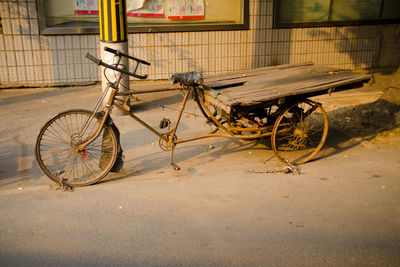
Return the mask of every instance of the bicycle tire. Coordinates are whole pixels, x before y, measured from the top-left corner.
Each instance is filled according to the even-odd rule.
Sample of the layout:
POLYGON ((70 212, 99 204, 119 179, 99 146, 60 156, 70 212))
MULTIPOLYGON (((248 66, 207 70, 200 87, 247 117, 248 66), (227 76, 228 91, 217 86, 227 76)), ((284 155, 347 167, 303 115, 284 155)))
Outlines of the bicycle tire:
POLYGON ((74 187, 77 186, 84 186, 96 183, 107 175, 113 167, 117 157, 118 151, 118 142, 114 131, 109 125, 105 124, 99 136, 93 141, 87 145, 83 151, 78 151, 77 146, 94 134, 98 128, 102 118, 99 114, 93 115, 92 111, 82 110, 68 110, 57 115, 48 121, 39 132, 36 142, 35 151, 36 158, 42 171, 52 180, 58 183, 74 187))
POLYGON ((273 151, 280 161, 286 164, 289 163, 295 165, 303 164, 311 160, 321 149, 327 137, 328 127, 328 119, 326 113, 321 104, 307 99, 290 106, 278 117, 274 125, 271 140, 273 151))

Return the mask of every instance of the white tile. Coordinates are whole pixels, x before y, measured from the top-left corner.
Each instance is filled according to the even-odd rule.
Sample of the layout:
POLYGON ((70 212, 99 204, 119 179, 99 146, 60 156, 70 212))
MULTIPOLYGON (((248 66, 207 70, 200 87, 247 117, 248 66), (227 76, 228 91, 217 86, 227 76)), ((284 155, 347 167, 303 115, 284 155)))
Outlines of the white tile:
POLYGON ((75 49, 80 49, 80 35, 73 35, 72 38, 72 48, 75 49))
POLYGON ((42 58, 41 51, 33 51, 33 55, 34 65, 42 65, 42 58))
POLYGON ((88 35, 88 48, 96 48, 96 40, 94 35, 88 35))
POLYGON ((33 56, 32 51, 24 51, 25 65, 30 65, 28 66, 34 65, 33 56))
POLYGON ((14 2, 9 2, 9 17, 12 18, 19 18, 19 12, 18 3, 14 2))
POLYGON ((57 35, 56 38, 57 45, 57 49, 65 49, 65 40, 63 35, 57 35))
POLYGON ((2 19, 3 34, 12 34, 12 20, 10 19, 2 19))
POLYGON ((38 82, 42 82, 43 80, 43 67, 41 66, 36 66, 34 67, 35 77, 35 81, 38 82))
MULTIPOLYGON (((162 45, 163 40, 162 39, 162 35, 158 33, 156 33, 155 36, 155 46, 157 47, 161 47, 162 45)), ((136 35, 134 35, 134 38, 138 38, 138 36, 136 35)), ((134 45, 137 42, 139 41, 135 41, 134 39, 134 45)))
POLYGON ((71 64, 67 65, 66 64, 66 69, 63 71, 66 71, 67 75, 67 81, 74 81, 75 75, 74 68, 75 70, 75 65, 71 64))
POLYGON ((35 81, 36 78, 35 77, 34 67, 32 66, 26 66, 26 72, 27 76, 26 74, 27 77, 26 78, 28 82, 32 82, 35 81))
POLYGON ((9 81, 12 82, 16 82, 18 81, 18 77, 17 68, 15 67, 9 67, 8 69, 9 77, 9 81))
POLYGON ((202 55, 204 59, 210 58, 209 57, 209 49, 208 45, 203 45, 201 46, 202 50, 202 55))
POLYGON ((15 35, 14 38, 14 49, 17 50, 23 50, 23 46, 22 37, 21 35, 15 35))
POLYGON ((32 50, 31 36, 29 35, 23 35, 22 37, 23 49, 26 50, 32 50))
POLYGON ((74 57, 73 50, 71 49, 66 49, 65 52, 66 60, 66 64, 73 64, 74 62, 74 57))
POLYGON ((47 66, 43 66, 43 79, 46 81, 52 81, 53 79, 53 70, 52 66, 48 65, 47 66))
POLYGON ((20 2, 18 3, 19 11, 19 17, 22 18, 28 18, 28 10, 27 3, 25 2, 20 2))
POLYGON ((72 41, 72 35, 66 35, 64 36, 65 42, 65 49, 71 49, 73 48, 72 41))
POLYGON ((30 19, 30 28, 31 34, 39 34, 39 30, 38 21, 37 19, 30 19))
POLYGON ((8 67, 0 67, 0 81, 5 82, 9 82, 9 72, 8 74, 9 70, 8 67))
POLYGON ((73 55, 74 57, 73 62, 77 64, 83 63, 82 62, 82 58, 84 57, 84 53, 79 49, 75 49, 77 50, 73 50, 73 55))
POLYGON ((83 75, 82 65, 80 64, 76 64, 75 67, 75 78, 80 79, 82 79, 83 75))
POLYGON ((208 44, 209 42, 209 36, 208 32, 203 32, 201 33, 202 35, 202 44, 208 44))
POLYGON ((21 34, 21 27, 20 20, 18 19, 11 19, 11 24, 12 32, 14 35, 18 35, 21 34))
POLYGON ((58 51, 56 50, 51 50, 50 52, 51 60, 51 64, 53 65, 57 65, 58 63, 58 51))
POLYGON ((25 66, 19 66, 21 67, 17 67, 18 77, 18 81, 21 83, 26 83, 26 70, 25 66))
POLYGON ((82 77, 84 80, 88 80, 91 76, 89 64, 82 64, 82 77))
POLYGON ((2 19, 7 18, 11 17, 10 16, 9 7, 8 2, 2 1, 0 1, 0 14, 2 19))
POLYGON ((209 39, 208 43, 211 44, 216 44, 216 33, 215 31, 211 31, 209 32, 208 33, 208 41, 209 39))
POLYGON ((210 44, 206 47, 208 47, 208 57, 210 60, 216 57, 216 45, 212 45, 210 44))
POLYGON ((42 49, 40 47, 40 39, 39 35, 30 35, 31 39, 32 50, 38 50, 42 49))
POLYGON ((0 67, 4 67, 7 66, 7 59, 6 52, 0 51, 0 67))
POLYGON ((37 18, 37 16, 36 3, 34 2, 28 2, 28 14, 29 18, 37 18))
POLYGON ((247 44, 241 44, 240 47, 240 56, 243 57, 247 55, 247 44))
POLYGON ((66 81, 67 79, 67 74, 66 65, 59 65, 59 79, 63 81, 66 81))
POLYGON ((214 47, 216 48, 215 51, 215 57, 222 57, 222 45, 220 44, 218 44, 214 47))
POLYGON ((189 43, 187 44, 194 45, 199 43, 198 37, 196 33, 197 32, 191 32, 187 33, 189 34, 189 43))
POLYGON ((43 50, 42 52, 41 50, 42 57, 42 61, 43 65, 48 65, 52 64, 51 55, 50 51, 48 50, 43 50))
POLYGON ((141 45, 139 46, 146 47, 147 47, 148 44, 147 43, 148 37, 147 39, 147 34, 140 34, 139 38, 140 40, 139 44, 141 45))
POLYGON ((222 36, 221 32, 215 32, 215 37, 214 35, 215 39, 215 43, 219 45, 222 44, 222 36))
POLYGON ((49 45, 49 40, 48 36, 40 35, 40 48, 46 50, 50 48, 49 45))
POLYGON ((148 47, 153 47, 155 44, 155 34, 153 33, 149 33, 151 34, 146 34, 147 36, 147 43, 148 47))

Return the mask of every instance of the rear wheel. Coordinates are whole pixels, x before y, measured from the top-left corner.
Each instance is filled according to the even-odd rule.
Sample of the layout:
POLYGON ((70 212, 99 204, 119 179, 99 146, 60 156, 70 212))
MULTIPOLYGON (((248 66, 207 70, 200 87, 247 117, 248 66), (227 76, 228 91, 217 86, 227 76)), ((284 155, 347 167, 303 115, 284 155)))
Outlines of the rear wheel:
POLYGON ((101 117, 93 114, 92 112, 84 110, 71 110, 59 114, 47 122, 38 135, 36 143, 36 157, 40 167, 45 174, 51 179, 56 182, 71 186, 83 186, 92 184, 103 178, 110 171, 114 164, 118 153, 118 144, 116 135, 110 126, 106 125, 102 128, 100 135, 92 142, 87 145, 84 149, 80 150, 78 146, 92 137, 97 130, 101 122, 101 117))
POLYGON ((325 112, 320 103, 309 100, 305 100, 288 107, 278 118, 274 125, 272 137, 272 145, 274 152, 279 159, 286 164, 300 164, 305 163, 313 158, 321 149, 326 139, 328 130, 328 120, 325 112))

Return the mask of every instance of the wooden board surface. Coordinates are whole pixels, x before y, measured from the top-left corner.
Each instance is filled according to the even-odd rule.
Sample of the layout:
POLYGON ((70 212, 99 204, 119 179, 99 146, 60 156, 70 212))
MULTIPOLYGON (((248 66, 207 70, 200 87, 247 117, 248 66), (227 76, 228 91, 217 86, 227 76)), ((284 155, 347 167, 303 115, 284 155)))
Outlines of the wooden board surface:
POLYGON ((207 93, 209 97, 213 97, 220 101, 225 105, 250 105, 289 96, 307 94, 312 92, 325 91, 329 89, 361 82, 370 80, 370 75, 357 73, 309 63, 303 63, 301 64, 292 64, 275 66, 237 72, 208 76, 204 77, 204 83, 209 89, 207 93))

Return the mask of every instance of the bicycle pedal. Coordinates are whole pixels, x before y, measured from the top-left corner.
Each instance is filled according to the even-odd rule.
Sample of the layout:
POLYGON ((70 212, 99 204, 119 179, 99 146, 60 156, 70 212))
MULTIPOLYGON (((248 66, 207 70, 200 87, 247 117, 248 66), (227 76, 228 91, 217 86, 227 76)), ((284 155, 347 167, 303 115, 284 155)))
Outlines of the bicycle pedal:
POLYGON ((162 129, 168 127, 170 124, 170 120, 165 118, 164 118, 160 121, 159 128, 162 129))

